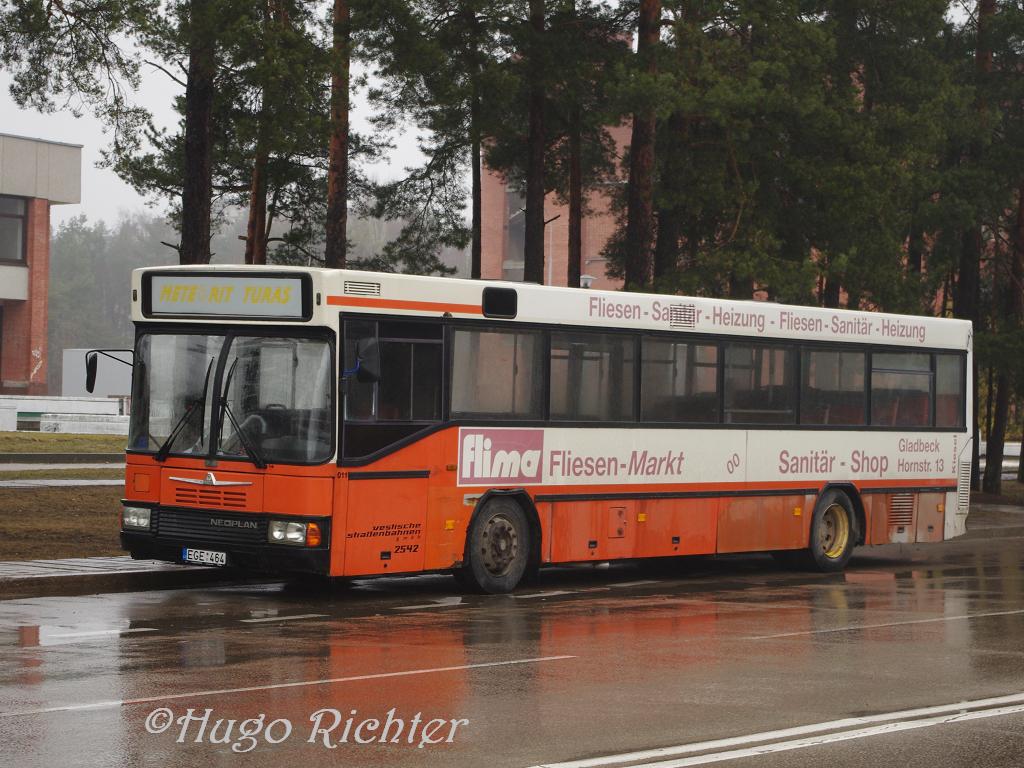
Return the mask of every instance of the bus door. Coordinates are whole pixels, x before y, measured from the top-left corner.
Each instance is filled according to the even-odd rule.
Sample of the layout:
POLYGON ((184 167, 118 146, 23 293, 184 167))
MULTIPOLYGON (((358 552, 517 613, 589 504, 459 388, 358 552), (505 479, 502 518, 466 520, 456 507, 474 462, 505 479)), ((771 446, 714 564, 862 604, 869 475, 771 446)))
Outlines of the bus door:
POLYGON ((349 575, 422 571, 425 554, 425 532, 431 471, 438 459, 430 455, 429 441, 416 441, 414 436, 442 422, 443 357, 443 327, 440 322, 359 318, 344 321, 344 368, 342 375, 344 414, 342 441, 343 458, 349 465, 347 472, 345 574, 349 575))
POLYGON ((428 477, 404 476, 398 474, 352 471, 348 472, 347 517, 347 532, 345 558, 345 575, 358 575, 376 573, 397 573, 422 570, 424 563, 424 530, 426 521, 428 486, 428 477))

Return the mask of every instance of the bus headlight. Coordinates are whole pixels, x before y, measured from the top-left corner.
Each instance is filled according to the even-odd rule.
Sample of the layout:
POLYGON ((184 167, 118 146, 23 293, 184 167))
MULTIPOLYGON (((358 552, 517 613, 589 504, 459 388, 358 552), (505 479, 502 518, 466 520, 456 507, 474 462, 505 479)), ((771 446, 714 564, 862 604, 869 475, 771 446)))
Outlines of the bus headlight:
POLYGON ((312 547, 319 547, 322 543, 322 532, 319 524, 315 522, 302 522, 271 520, 268 527, 268 542, 273 543, 289 544, 300 546, 304 545, 312 547))
POLYGON ((122 527, 126 529, 146 530, 150 529, 151 510, 148 508, 126 506, 122 512, 122 527))
POLYGON ((268 531, 268 540, 272 543, 277 543, 297 545, 305 545, 307 533, 307 524, 303 522, 294 522, 273 520, 269 522, 268 531))

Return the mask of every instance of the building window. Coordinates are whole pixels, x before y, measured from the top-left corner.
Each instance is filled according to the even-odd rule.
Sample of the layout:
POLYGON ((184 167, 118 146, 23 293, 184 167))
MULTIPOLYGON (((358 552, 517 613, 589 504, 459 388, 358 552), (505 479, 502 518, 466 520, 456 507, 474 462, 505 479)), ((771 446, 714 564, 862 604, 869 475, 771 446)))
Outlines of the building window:
POLYGON ((21 262, 25 261, 25 238, 27 209, 26 200, 22 198, 0 196, 0 261, 21 262))
POLYGON ((508 188, 506 192, 507 222, 506 229, 505 257, 502 266, 502 279, 512 281, 522 281, 524 277, 525 252, 525 216, 523 208, 525 204, 525 198, 522 193, 508 188))

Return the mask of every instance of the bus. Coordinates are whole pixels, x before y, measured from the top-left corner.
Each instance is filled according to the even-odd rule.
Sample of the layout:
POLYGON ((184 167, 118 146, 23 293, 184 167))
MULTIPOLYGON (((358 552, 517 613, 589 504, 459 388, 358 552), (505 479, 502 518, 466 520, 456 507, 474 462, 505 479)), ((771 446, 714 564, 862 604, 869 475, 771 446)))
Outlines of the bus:
POLYGON ((211 266, 139 269, 132 274, 131 305, 136 331, 121 543, 133 557, 265 571, 347 577, 450 571, 465 585, 489 593, 509 592, 543 565, 762 551, 788 562, 828 572, 844 569, 855 546, 943 541, 965 533, 971 470, 972 325, 964 321, 778 304, 312 268, 211 266))

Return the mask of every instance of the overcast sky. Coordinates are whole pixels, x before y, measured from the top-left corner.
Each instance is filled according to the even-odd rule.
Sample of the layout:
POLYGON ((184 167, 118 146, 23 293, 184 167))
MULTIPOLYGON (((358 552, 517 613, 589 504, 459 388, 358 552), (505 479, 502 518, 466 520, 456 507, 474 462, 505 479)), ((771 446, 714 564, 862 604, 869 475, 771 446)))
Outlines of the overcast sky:
MULTIPOLYGON (((114 224, 124 213, 146 208, 146 201, 112 171, 96 167, 101 159, 101 150, 110 142, 99 121, 86 111, 79 119, 68 110, 47 114, 19 109, 10 97, 9 88, 10 78, 0 71, 0 132, 82 145, 82 203, 77 205, 54 205, 50 216, 54 226, 71 217, 83 213, 91 220, 101 219, 114 224)), ((158 125, 166 127, 174 124, 178 118, 172 107, 172 101, 180 87, 163 74, 147 67, 139 92, 135 94, 135 102, 149 109, 158 125)), ((395 140, 396 147, 389 162, 368 169, 371 174, 383 179, 396 175, 405 166, 417 163, 421 156, 417 148, 415 131, 404 131, 395 140)), ((352 127, 359 131, 367 130, 368 111, 362 107, 362 100, 357 93, 353 99, 352 127)))

